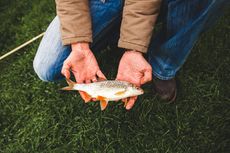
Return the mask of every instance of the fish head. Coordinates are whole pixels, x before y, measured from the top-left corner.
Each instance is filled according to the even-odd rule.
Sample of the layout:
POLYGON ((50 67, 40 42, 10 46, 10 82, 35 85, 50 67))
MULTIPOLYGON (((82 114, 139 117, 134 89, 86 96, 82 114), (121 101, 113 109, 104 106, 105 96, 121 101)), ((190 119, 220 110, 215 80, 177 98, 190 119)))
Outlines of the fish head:
POLYGON ((141 88, 134 85, 133 85, 129 87, 128 86, 128 90, 131 95, 134 96, 142 95, 144 92, 142 88, 141 90, 141 88))

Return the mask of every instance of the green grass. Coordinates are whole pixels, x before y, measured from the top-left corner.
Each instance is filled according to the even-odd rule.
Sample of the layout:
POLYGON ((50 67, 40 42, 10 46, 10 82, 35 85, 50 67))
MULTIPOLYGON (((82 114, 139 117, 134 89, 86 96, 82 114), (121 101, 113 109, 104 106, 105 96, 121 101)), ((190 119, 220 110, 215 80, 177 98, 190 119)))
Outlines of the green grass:
MULTIPOLYGON (((185 64, 178 74, 179 86, 179 90, 178 97, 175 104, 165 104, 157 97, 151 93, 151 85, 145 86, 146 94, 140 97, 133 109, 127 112, 123 107, 121 103, 111 103, 105 111, 101 112, 98 103, 94 103, 84 104, 77 93, 73 92, 61 92, 57 89, 64 86, 65 82, 61 81, 56 83, 47 83, 40 81, 33 71, 32 64, 33 58, 36 52, 39 42, 34 43, 12 56, 0 62, 0 153, 21 152, 100 152, 119 152, 180 153, 204 153, 211 152, 216 153, 229 152, 230 136, 229 130, 230 112, 230 89, 229 85, 230 81, 230 51, 229 46, 230 32, 229 21, 230 11, 226 10, 225 15, 219 20, 217 24, 201 37, 185 64)), ((55 3, 47 0, 35 0, 31 1, 23 0, 9 0, 0 2, 0 18, 2 22, 0 22, 0 55, 22 43, 45 30, 49 23, 55 15, 55 3)), ((112 79, 115 78, 118 60, 120 56, 113 51, 107 50, 107 51, 97 55, 99 62, 107 76, 112 79)))

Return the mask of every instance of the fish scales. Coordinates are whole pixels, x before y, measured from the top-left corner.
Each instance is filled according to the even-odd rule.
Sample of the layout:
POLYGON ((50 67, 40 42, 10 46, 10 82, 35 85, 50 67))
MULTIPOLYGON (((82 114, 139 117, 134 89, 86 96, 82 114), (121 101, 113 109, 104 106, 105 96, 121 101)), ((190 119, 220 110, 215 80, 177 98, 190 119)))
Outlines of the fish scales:
POLYGON ((109 81, 98 82, 94 83, 97 84, 98 83, 101 88, 106 88, 104 87, 109 88, 127 88, 129 86, 133 86, 131 84, 123 81, 113 81, 109 80, 109 81))

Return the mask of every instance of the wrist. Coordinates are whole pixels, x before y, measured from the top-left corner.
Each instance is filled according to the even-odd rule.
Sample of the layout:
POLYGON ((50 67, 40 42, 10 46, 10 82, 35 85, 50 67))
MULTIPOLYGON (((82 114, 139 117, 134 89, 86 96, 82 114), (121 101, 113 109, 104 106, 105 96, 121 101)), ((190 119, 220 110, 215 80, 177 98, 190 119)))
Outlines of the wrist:
POLYGON ((86 50, 90 50, 89 45, 89 43, 85 42, 76 42, 78 43, 73 43, 71 44, 72 50, 73 51, 79 51, 86 50))
POLYGON ((124 54, 127 55, 139 55, 143 56, 143 53, 135 50, 127 50, 127 52, 126 50, 124 54))

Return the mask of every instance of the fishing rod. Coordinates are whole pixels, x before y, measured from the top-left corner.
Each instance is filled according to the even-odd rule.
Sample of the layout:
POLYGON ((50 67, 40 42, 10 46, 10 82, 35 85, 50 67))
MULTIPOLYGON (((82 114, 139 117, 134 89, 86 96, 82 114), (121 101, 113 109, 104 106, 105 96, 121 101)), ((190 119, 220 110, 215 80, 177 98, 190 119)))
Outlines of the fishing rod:
POLYGON ((44 36, 45 32, 42 33, 35 37, 26 42, 12 50, 1 56, 0 57, 0 61, 7 57, 16 52, 22 48, 30 44, 36 40, 44 36))

